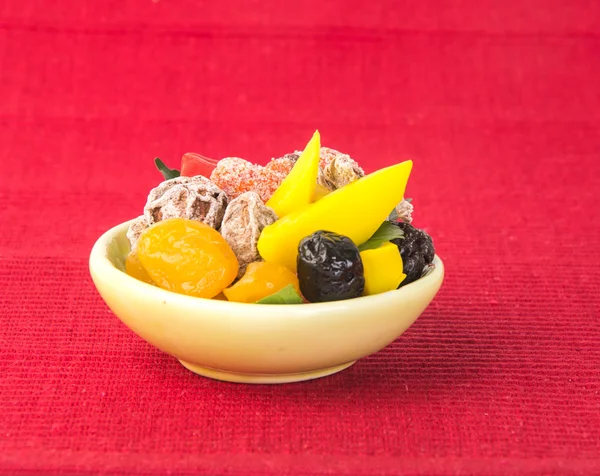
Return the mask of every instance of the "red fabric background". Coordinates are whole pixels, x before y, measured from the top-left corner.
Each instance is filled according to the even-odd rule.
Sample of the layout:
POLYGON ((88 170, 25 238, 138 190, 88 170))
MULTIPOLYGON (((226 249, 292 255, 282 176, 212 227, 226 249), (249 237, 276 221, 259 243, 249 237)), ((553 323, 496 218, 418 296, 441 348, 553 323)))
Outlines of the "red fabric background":
POLYGON ((3 0, 0 11, 0 474, 229 474, 233 475, 544 474, 600 474, 600 297, 598 192, 600 188, 600 3, 592 1, 319 1, 294 2, 254 1, 130 0, 86 2, 3 0), (416 161, 407 195, 415 198, 416 225, 429 230, 447 267, 447 279, 437 299, 412 328, 387 349, 328 379, 284 386, 242 386, 201 379, 132 334, 105 307, 88 276, 87 257, 93 242, 106 228, 139 214, 148 190, 160 180, 151 159, 158 155, 174 166, 186 150, 216 157, 239 155, 259 162, 303 146, 315 128, 320 128, 324 144, 347 152, 371 169, 411 157, 416 161))

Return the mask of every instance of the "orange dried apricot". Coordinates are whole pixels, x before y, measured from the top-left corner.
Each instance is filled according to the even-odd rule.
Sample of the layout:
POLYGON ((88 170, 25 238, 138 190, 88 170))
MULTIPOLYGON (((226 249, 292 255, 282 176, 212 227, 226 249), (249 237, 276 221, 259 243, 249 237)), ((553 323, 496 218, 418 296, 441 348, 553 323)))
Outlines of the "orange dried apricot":
POLYGON ((126 273, 130 276, 141 281, 145 282, 149 284, 154 284, 150 276, 146 270, 141 263, 137 254, 135 251, 129 253, 126 259, 125 264, 126 273))
POLYGON ((137 253, 142 264, 154 282, 160 287, 177 293, 206 298, 213 298, 233 282, 237 275, 239 265, 236 257, 230 246, 218 232, 202 222, 178 218, 171 218, 157 223, 143 232, 138 242, 137 253))
POLYGON ((248 303, 254 303, 281 290, 283 288, 291 284, 300 293, 298 278, 295 274, 285 267, 276 263, 260 262, 249 263, 245 274, 237 283, 223 291, 229 301, 248 303))

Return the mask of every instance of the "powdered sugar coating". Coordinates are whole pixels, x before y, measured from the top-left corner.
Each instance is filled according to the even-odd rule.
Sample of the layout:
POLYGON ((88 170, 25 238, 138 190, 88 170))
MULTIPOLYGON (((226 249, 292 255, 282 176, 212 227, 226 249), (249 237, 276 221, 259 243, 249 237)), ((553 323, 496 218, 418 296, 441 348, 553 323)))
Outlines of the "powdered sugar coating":
POLYGON ((288 175, 297 161, 299 157, 300 153, 291 153, 279 158, 274 158, 264 167, 278 174, 282 174, 283 176, 282 180, 288 175))
POLYGON ((410 224, 412 221, 412 214, 414 210, 414 206, 407 200, 404 200, 398 204, 395 209, 399 219, 406 223, 410 224))
POLYGON ((136 219, 130 226, 127 235, 130 241, 132 251, 136 248, 139 237, 144 230, 155 223, 171 218, 182 218, 200 221, 218 230, 221 224, 228 202, 228 197, 223 191, 208 179, 202 176, 179 177, 162 182, 149 193, 143 216, 136 219))
POLYGON ((320 165, 324 170, 335 158, 342 158, 343 160, 351 163, 355 166, 359 168, 358 163, 352 159, 349 155, 328 147, 321 147, 320 152, 320 165))
POLYGON ((148 228, 148 223, 145 216, 141 215, 132 221, 126 235, 130 242, 131 247, 131 251, 136 251, 138 241, 140 236, 145 229, 148 228))
POLYGON ((265 203, 268 200, 281 183, 291 169, 288 159, 284 160, 276 159, 272 160, 272 165, 265 167, 253 164, 241 158, 230 157, 221 160, 211 174, 211 180, 217 185, 223 189, 231 199, 237 198, 242 194, 251 191, 256 192, 265 203))
POLYGON ((364 176, 365 174, 362 168, 348 155, 330 148, 322 147, 320 151, 320 168, 319 172, 318 183, 332 191, 342 187, 364 176))
POLYGON ((230 202, 225 212, 221 228, 221 234, 230 245, 237 257, 239 264, 238 278, 244 274, 248 264, 260 260, 260 256, 257 249, 257 244, 260 234, 264 228, 277 220, 277 216, 275 212, 264 204, 256 192, 245 192, 230 202))
POLYGON ((183 218, 200 221, 218 230, 228 203, 228 197, 219 187, 203 176, 198 175, 193 177, 180 177, 162 182, 150 192, 144 211, 145 216, 149 225, 171 218, 183 218))

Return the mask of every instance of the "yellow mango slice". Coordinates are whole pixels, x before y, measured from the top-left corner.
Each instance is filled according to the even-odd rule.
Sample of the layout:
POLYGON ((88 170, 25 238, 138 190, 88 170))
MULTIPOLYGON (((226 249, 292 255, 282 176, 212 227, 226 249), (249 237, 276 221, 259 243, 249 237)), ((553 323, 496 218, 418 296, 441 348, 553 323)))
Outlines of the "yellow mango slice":
POLYGON ((325 196, 330 193, 330 190, 324 186, 317 183, 316 186, 313 196, 312 202, 315 202, 319 200, 325 196))
POLYGON ((397 289, 400 284, 406 277, 403 271, 403 262, 398 248, 394 243, 388 242, 375 249, 365 250, 360 253, 364 268, 365 284, 364 295, 373 295, 397 289))
POLYGON ((266 205, 274 210, 279 217, 285 216, 303 206, 310 203, 313 199, 317 182, 320 154, 320 133, 316 131, 295 164, 290 172, 267 202, 266 205))
POLYGON ((264 260, 281 264, 295 271, 299 243, 305 237, 319 230, 332 231, 349 237, 357 246, 368 240, 399 202, 403 199, 405 189, 412 167, 412 161, 406 161, 399 164, 379 170, 328 194, 316 202, 287 215, 263 229, 258 242, 258 251, 264 260))

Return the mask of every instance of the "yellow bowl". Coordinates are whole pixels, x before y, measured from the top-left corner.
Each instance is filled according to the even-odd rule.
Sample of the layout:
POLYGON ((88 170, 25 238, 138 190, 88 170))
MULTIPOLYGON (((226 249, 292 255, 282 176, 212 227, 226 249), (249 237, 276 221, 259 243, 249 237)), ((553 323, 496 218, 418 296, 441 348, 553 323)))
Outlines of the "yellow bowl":
POLYGON ((225 381, 249 383, 282 383, 306 380, 326 376, 345 369, 361 358, 379 351, 400 336, 419 316, 434 298, 444 280, 443 262, 436 256, 432 273, 400 289, 377 295, 337 302, 293 305, 261 305, 202 299, 173 293, 134 279, 124 272, 124 262, 129 249, 126 233, 129 221, 113 228, 100 237, 92 249, 89 262, 91 275, 102 298, 123 323, 144 340, 176 358, 191 371, 204 376, 225 381))

